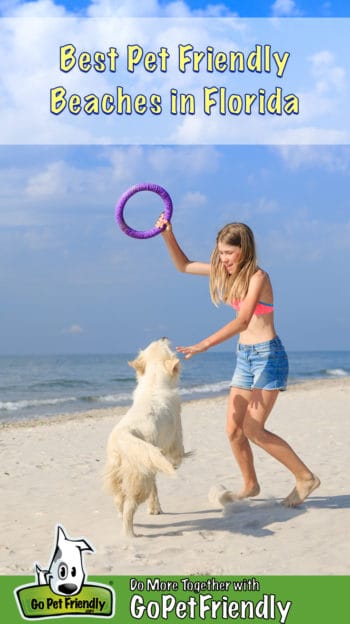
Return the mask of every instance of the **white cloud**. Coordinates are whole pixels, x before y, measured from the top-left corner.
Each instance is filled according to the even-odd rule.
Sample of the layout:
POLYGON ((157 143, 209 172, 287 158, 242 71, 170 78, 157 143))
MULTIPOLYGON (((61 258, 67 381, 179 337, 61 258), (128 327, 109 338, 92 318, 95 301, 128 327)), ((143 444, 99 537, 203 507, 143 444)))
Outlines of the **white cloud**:
POLYGON ((190 208, 194 206, 196 206, 196 207, 205 205, 207 202, 207 197, 202 193, 198 191, 190 191, 184 196, 183 201, 184 205, 185 204, 190 208))
POLYGON ((277 17, 281 16, 282 17, 293 17, 300 16, 302 13, 298 8, 294 0, 275 0, 271 8, 273 16, 277 17))
POLYGON ((118 2, 118 6, 111 0, 92 0, 87 10, 87 14, 91 17, 111 16, 146 17, 172 17, 172 18, 197 16, 198 17, 220 17, 237 16, 236 12, 231 10, 225 3, 209 3, 201 9, 193 9, 185 2, 181 0, 166 3, 162 3, 157 0, 126 0, 118 2))
POLYGON ((117 16, 122 17, 126 16, 135 17, 151 17, 158 14, 159 6, 157 0, 144 0, 141 2, 137 0, 122 0, 116 4, 113 0, 93 0, 87 9, 87 15, 90 17, 100 17, 117 16))
POLYGON ((344 68, 337 64, 334 54, 328 50, 321 50, 310 57, 311 69, 313 75, 316 81, 316 91, 320 94, 324 94, 338 92, 342 92, 346 85, 346 73, 344 68))
POLYGON ((336 54, 328 49, 320 49, 315 53, 306 57, 303 75, 307 81, 307 87, 296 91, 300 102, 300 114, 294 122, 294 128, 290 127, 285 129, 283 133, 283 139, 276 143, 284 144, 305 145, 312 144, 325 145, 348 144, 350 140, 350 130, 347 123, 347 111, 348 85, 346 69, 337 60, 336 54))
POLYGON ((133 146, 124 148, 108 150, 104 153, 109 162, 111 167, 111 173, 113 180, 126 182, 134 179, 142 165, 142 163, 145 157, 145 150, 140 146, 133 146))
POLYGON ((328 262, 331 255, 335 253, 349 252, 350 221, 333 223, 315 215, 308 208, 302 208, 295 211, 292 219, 287 220, 274 230, 268 232, 264 241, 264 246, 269 252, 289 261, 314 264, 322 260, 328 262))
MULTIPOLYGON (((116 182, 124 185, 141 175, 146 156, 141 146, 130 146, 132 147, 112 148, 108 151, 103 148, 97 148, 96 155, 96 161, 99 165, 88 169, 84 167, 74 166, 62 160, 55 160, 43 166, 38 164, 35 171, 31 170, 27 178, 20 183, 24 186, 24 194, 29 203, 35 201, 44 206, 48 196, 55 207, 58 201, 64 200, 65 204, 62 208, 63 212, 67 204, 71 205, 73 197, 76 202, 78 197, 85 205, 89 205, 92 197, 99 193, 102 203, 115 187, 116 182), (101 166, 100 160, 104 160, 101 166)), ((19 179, 27 173, 18 170, 17 174, 19 179)))
POLYGON ((67 191, 67 168, 64 162, 55 162, 48 164, 46 168, 30 177, 27 184, 26 191, 27 195, 32 198, 49 197, 55 195, 64 195, 67 191))
POLYGON ((148 159, 149 163, 154 169, 157 174, 175 173, 187 176, 199 175, 206 171, 209 166, 211 171, 216 170, 219 165, 220 157, 219 151, 213 146, 204 146, 199 150, 192 146, 180 148, 168 146, 170 147, 159 147, 155 150, 148 151, 148 159))
POLYGON ((321 149, 317 146, 286 146, 275 147, 288 168, 292 170, 304 169, 305 167, 323 169, 332 172, 337 172, 345 174, 349 173, 350 169, 350 146, 324 147, 321 149))
POLYGON ((76 324, 72 324, 71 326, 67 328, 62 330, 62 333, 67 334, 74 335, 78 335, 84 333, 84 331, 80 325, 76 324))
POLYGON ((264 197, 260 197, 257 202, 256 205, 256 212, 262 214, 274 214, 280 211, 280 207, 277 202, 276 200, 264 197))
POLYGON ((122 0, 117 3, 115 0, 92 0, 86 7, 69 10, 51 0, 41 0, 23 3, 18 0, 0 0, 0 11, 5 16, 28 17, 61 17, 67 15, 76 15, 92 17, 187 17, 195 16, 200 17, 232 17, 237 16, 237 12, 233 11, 224 3, 209 2, 201 8, 193 9, 184 1, 177 1, 162 3, 157 0, 122 0))
POLYGON ((68 14, 64 6, 57 4, 51 0, 42 0, 27 2, 22 2, 19 0, 0 0, 0 10, 5 16, 26 17, 62 17, 68 14))

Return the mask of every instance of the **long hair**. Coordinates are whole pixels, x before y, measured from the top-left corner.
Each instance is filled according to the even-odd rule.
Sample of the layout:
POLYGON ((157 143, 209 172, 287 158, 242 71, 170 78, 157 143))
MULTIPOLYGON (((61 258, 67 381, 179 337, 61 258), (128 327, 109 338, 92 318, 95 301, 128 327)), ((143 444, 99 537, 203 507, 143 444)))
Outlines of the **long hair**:
POLYGON ((218 232, 216 240, 216 245, 211 256, 210 279, 209 284, 211 299, 216 306, 221 302, 229 303, 234 298, 241 300, 246 296, 251 278, 258 268, 257 263, 255 242, 253 233, 249 226, 242 223, 230 223, 225 226, 218 232), (234 274, 230 275, 221 262, 218 247, 219 243, 240 247, 241 254, 237 268, 234 274))

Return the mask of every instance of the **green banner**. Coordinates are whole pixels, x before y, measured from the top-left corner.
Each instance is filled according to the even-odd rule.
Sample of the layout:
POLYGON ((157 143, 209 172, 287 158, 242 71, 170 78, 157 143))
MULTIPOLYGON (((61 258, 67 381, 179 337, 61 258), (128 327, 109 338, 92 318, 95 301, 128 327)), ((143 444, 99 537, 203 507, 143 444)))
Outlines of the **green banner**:
POLYGON ((194 624, 240 622, 270 624, 343 624, 348 618, 349 610, 347 597, 350 589, 349 576, 273 576, 251 577, 217 576, 169 576, 165 577, 127 576, 105 576, 91 577, 76 596, 62 596, 54 594, 48 586, 37 586, 33 584, 33 577, 17 576, 0 577, 0 624, 18 624, 24 621, 50 622, 59 617, 64 624, 84 622, 111 622, 126 624, 161 622, 172 624, 189 622, 194 624))
POLYGON ((62 616, 79 615, 85 615, 111 617, 114 613, 114 595, 113 591, 103 586, 91 584, 86 584, 82 588, 78 595, 66 596, 54 594, 48 585, 31 585, 19 588, 16 591, 17 602, 20 611, 26 619, 33 619, 62 616))

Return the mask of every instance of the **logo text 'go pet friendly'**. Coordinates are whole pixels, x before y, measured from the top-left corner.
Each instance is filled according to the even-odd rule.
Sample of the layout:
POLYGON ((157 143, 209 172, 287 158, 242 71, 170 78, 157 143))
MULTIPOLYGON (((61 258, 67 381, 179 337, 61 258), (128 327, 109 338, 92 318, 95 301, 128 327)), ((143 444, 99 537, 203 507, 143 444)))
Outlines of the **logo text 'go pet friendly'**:
POLYGON ((15 595, 20 612, 23 618, 31 620, 52 617, 79 615, 98 617, 112 617, 114 613, 114 592, 110 587, 100 584, 85 583, 86 574, 84 568, 82 551, 95 552, 90 544, 84 539, 73 540, 68 538, 63 527, 58 525, 56 531, 56 540, 51 561, 47 569, 41 569, 36 563, 36 584, 19 587, 15 591, 15 595))

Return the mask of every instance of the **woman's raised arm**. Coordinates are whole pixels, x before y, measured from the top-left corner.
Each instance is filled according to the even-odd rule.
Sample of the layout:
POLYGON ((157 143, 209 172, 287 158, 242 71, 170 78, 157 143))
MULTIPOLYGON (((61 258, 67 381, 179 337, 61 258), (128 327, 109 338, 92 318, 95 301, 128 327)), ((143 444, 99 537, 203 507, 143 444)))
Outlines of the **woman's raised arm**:
POLYGON ((182 250, 179 245, 173 232, 172 227, 170 222, 165 220, 162 213, 156 223, 156 227, 161 227, 166 226, 162 233, 167 249, 175 267, 179 271, 184 273, 209 276, 210 272, 210 264, 196 261, 191 261, 182 250))

